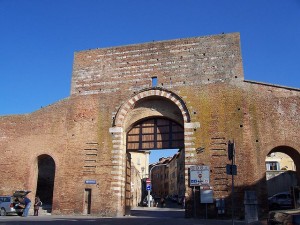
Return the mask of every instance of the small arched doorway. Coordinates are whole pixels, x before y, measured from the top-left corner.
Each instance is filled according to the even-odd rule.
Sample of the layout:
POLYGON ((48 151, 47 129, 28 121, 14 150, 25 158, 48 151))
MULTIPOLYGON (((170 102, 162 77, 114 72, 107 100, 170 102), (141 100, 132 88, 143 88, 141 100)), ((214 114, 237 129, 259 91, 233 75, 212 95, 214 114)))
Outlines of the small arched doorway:
POLYGON ((52 157, 48 155, 44 154, 39 156, 38 157, 38 175, 37 184, 36 195, 39 196, 44 206, 51 206, 52 204, 54 186, 55 172, 55 163, 52 157))

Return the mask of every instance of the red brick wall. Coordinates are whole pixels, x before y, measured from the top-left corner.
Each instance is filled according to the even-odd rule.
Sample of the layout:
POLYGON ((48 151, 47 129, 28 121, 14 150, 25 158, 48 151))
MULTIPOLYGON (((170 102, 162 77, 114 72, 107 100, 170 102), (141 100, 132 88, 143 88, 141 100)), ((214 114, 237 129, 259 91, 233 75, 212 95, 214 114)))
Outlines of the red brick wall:
MULTIPOLYGON (((137 93, 151 86, 151 77, 158 76, 158 87, 180 97, 188 110, 190 121, 185 122, 185 182, 187 189, 187 195, 191 196, 191 190, 188 186, 188 166, 198 164, 210 165, 211 171, 211 184, 214 188, 214 197, 230 197, 231 179, 225 172, 225 166, 229 162, 227 158, 227 141, 235 139, 236 145, 236 163, 238 167, 238 173, 236 177, 237 204, 242 207, 244 189, 257 189, 261 205, 266 203, 265 169, 265 157, 270 151, 279 146, 289 146, 282 148, 300 165, 299 152, 299 131, 300 94, 299 89, 292 89, 244 81, 238 34, 221 35, 142 44, 84 51, 75 54, 71 93, 70 97, 30 114, 0 117, 0 166, 2 177, 0 181, 0 194, 9 194, 18 189, 29 189, 33 191, 32 199, 36 190, 37 168, 37 156, 47 154, 54 159, 56 167, 53 206, 53 214, 82 214, 83 208, 84 188, 92 188, 92 214, 107 216, 124 215, 125 153, 125 139, 120 138, 120 133, 110 133, 110 128, 114 126, 114 120, 119 108, 137 93), (84 180, 96 180, 97 184, 85 184, 84 180), (196 152, 197 147, 205 147, 203 152, 196 152)), ((170 98, 155 96, 156 101, 174 103, 170 98)), ((170 112, 159 112, 163 115, 175 115, 170 112)), ((129 120, 134 122, 134 112, 129 120)), ((128 114, 135 109, 129 107, 128 114)), ((177 109, 176 113, 185 111, 177 109)))
POLYGON ((243 79, 243 75, 238 32, 226 35, 221 35, 183 39, 161 42, 155 42, 138 45, 133 45, 76 52, 74 61, 71 95, 95 93, 103 94, 110 93, 123 97, 136 91, 141 89, 150 87, 151 83, 151 77, 158 76, 158 85, 169 89, 176 89, 181 86, 188 86, 214 82, 220 80, 243 79))

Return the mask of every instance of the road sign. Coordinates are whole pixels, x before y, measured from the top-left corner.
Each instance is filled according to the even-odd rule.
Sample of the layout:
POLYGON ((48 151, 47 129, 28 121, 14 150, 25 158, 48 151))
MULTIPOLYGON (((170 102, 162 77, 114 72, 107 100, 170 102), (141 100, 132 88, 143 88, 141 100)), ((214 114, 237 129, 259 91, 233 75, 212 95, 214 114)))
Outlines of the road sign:
POLYGON ((146 180, 146 184, 152 183, 151 182, 151 181, 148 177, 146 180))
POLYGON ((146 188, 147 191, 151 190, 151 184, 149 185, 147 185, 146 188))
POLYGON ((209 166, 202 165, 200 166, 190 166, 190 186, 198 186, 202 185, 209 184, 210 180, 209 181, 210 173, 209 166))
POLYGON ((233 160, 235 153, 235 149, 234 142, 231 142, 229 139, 228 144, 228 158, 229 160, 233 160))
POLYGON ((213 190, 208 190, 200 189, 200 203, 213 203, 213 190))
POLYGON ((85 184, 96 184, 96 180, 85 180, 85 184))
POLYGON ((238 166, 234 165, 227 164, 226 167, 226 174, 229 175, 237 175, 237 167, 238 166))

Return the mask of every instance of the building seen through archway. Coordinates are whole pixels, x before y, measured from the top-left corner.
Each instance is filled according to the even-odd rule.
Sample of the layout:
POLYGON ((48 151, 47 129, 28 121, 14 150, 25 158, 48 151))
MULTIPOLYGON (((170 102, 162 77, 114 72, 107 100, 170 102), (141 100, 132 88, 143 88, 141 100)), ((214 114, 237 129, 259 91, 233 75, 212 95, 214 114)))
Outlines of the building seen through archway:
MULTIPOLYGON (((145 179, 148 178, 152 178, 149 172, 151 168, 149 168, 149 155, 150 151, 155 151, 161 149, 175 149, 182 148, 184 144, 184 131, 182 125, 175 121, 174 118, 178 121, 182 121, 182 117, 179 113, 176 119, 175 115, 169 110, 172 109, 178 111, 171 103, 169 100, 159 97, 151 97, 147 100, 144 99, 137 103, 133 111, 139 111, 142 106, 144 110, 151 105, 150 111, 147 115, 148 117, 142 119, 138 118, 137 122, 133 123, 126 136, 127 154, 131 156, 127 160, 127 167, 129 164, 132 168, 127 170, 126 183, 126 213, 129 214, 129 210, 132 206, 141 205, 143 204, 143 200, 147 194, 145 179), (144 171, 147 173, 145 178, 142 176, 144 171), (159 109, 158 106, 165 106, 159 109), (140 168, 141 162, 144 162, 140 168), (139 175, 137 179, 135 175, 139 175), (170 109, 167 108, 169 105, 170 109), (137 169, 138 173, 135 172, 137 169), (171 120, 168 116, 172 118, 171 120)), ((168 186, 168 182, 165 182, 164 186, 158 186, 155 182, 150 185, 153 187, 159 187, 164 189, 163 196, 160 192, 161 197, 169 194, 168 186)), ((135 112, 130 114, 135 116, 135 112)), ((184 180, 182 184, 184 187, 184 180)))

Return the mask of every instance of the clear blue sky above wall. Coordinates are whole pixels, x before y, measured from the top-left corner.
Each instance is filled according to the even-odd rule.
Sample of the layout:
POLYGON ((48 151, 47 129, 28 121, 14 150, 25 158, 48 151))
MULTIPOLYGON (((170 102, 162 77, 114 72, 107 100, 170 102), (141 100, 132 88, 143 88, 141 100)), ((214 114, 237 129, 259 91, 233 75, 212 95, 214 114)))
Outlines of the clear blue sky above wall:
POLYGON ((300 82, 300 0, 253 0, 249 1, 233 0, 106 0, 0 0, 0 76, 1 80, 0 97, 0 115, 30 113, 69 96, 74 52, 89 49, 124 45, 189 37, 211 35, 223 33, 240 32, 245 79, 299 88, 300 82))

